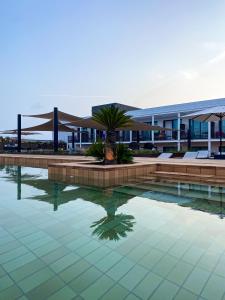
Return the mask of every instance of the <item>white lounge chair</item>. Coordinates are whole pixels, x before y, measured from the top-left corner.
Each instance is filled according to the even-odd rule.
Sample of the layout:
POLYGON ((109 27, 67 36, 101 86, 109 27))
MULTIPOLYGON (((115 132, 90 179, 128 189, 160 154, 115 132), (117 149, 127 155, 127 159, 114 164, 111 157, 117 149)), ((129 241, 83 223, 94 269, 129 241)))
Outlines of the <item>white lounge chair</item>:
POLYGON ((156 158, 165 159, 172 158, 170 157, 174 154, 172 153, 162 153, 156 158))
POLYGON ((196 159, 197 157, 198 152, 186 152, 183 158, 184 159, 196 159))
POLYGON ((209 152, 206 150, 200 150, 199 152, 198 150, 197 159, 205 159, 209 158, 209 152))

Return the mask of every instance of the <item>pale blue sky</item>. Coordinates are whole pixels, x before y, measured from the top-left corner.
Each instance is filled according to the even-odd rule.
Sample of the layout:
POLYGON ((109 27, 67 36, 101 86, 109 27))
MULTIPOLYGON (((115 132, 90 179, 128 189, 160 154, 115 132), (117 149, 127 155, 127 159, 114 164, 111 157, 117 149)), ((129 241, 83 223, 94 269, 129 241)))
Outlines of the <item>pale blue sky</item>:
MULTIPOLYGON (((0 130, 16 127, 16 113, 39 113, 49 111, 56 105, 62 110, 78 115, 89 115, 91 106, 108 102, 120 102, 142 107, 147 107, 221 97, 225 97, 225 0, 98 0, 0 0, 0 93, 1 109, 0 130)), ((23 125, 29 125, 30 121, 26 120, 23 125)))

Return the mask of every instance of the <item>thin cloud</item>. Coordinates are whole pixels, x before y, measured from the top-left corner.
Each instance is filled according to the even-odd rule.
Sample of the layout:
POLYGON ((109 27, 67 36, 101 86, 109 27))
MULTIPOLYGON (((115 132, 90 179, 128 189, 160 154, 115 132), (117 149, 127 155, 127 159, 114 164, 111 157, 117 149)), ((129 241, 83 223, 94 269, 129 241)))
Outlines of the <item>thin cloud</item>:
POLYGON ((223 50, 223 51, 208 61, 208 64, 215 64, 220 62, 224 60, 225 58, 225 50, 223 50))
POLYGON ((61 94, 41 94, 40 97, 59 97, 74 98, 116 98, 111 96, 96 95, 92 96, 88 95, 87 96, 83 95, 77 95, 61 94))

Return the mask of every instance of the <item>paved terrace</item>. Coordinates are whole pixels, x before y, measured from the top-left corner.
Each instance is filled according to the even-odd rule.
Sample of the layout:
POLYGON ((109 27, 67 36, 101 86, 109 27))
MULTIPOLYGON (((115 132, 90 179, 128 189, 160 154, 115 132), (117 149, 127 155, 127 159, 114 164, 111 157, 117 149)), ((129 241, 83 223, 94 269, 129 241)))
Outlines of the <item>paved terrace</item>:
POLYGON ((103 166, 94 164, 94 159, 89 157, 79 156, 47 155, 6 154, 0 154, 0 164, 22 165, 25 166, 47 168, 49 169, 49 178, 53 179, 68 180, 72 183, 88 184, 105 187, 108 186, 121 184, 132 179, 145 179, 151 176, 162 178, 205 182, 213 184, 214 183, 218 183, 225 184, 225 160, 203 159, 186 160, 178 158, 170 159, 144 158, 135 158, 135 164, 127 165, 117 165, 103 166))

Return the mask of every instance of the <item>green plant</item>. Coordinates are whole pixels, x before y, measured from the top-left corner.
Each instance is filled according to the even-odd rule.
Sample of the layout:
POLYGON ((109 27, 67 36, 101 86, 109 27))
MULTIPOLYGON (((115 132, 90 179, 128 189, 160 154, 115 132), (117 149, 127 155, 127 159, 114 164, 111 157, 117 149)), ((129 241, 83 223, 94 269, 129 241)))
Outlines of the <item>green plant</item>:
POLYGON ((127 163, 131 163, 133 161, 133 157, 132 152, 126 145, 122 144, 117 144, 116 147, 116 156, 117 162, 118 164, 127 163))
POLYGON ((93 120, 104 126, 106 131, 105 151, 104 156, 104 163, 109 164, 116 163, 116 132, 119 128, 128 126, 130 121, 131 121, 131 117, 126 115, 124 110, 120 110, 120 109, 112 105, 111 106, 102 108, 102 109, 97 112, 93 115, 93 120))
POLYGON ((104 158, 104 145, 101 140, 100 140, 96 142, 91 145, 87 150, 85 154, 87 155, 85 156, 92 156, 96 158, 98 160, 103 160, 104 158))

